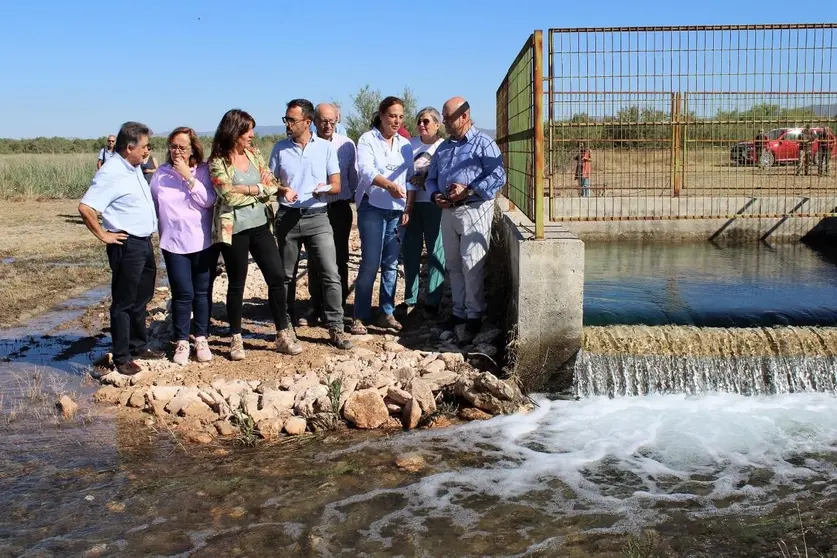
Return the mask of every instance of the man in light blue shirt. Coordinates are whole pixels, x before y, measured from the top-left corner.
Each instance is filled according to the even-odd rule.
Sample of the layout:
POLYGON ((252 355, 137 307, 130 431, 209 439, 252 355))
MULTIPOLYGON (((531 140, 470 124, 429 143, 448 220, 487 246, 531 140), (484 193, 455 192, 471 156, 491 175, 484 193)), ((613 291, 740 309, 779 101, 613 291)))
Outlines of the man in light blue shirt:
POLYGON ((464 324, 464 331, 456 331, 461 339, 474 337, 481 329, 481 320, 486 308, 484 296, 483 273, 490 237, 495 196, 505 183, 506 175, 500 151, 494 140, 473 126, 470 115, 470 108, 465 98, 455 97, 445 103, 442 116, 449 137, 438 147, 431 161, 424 186, 434 202, 443 209, 441 225, 446 264, 450 274, 453 304, 453 314, 446 324, 447 329, 456 330, 457 326, 464 324))
POLYGON ((281 184, 297 194, 297 199, 293 203, 281 198, 274 227, 284 270, 288 312, 294 313, 296 282, 295 272, 301 245, 305 246, 311 271, 316 270, 322 289, 324 323, 328 327, 330 341, 336 348, 349 349, 352 345, 344 331, 341 283, 337 267, 333 232, 328 218, 326 196, 338 194, 341 188, 340 168, 336 150, 332 143, 311 134, 310 125, 314 118, 314 105, 306 99, 295 99, 288 103, 284 121, 289 137, 276 143, 270 156, 269 167, 281 184))
POLYGON ((147 155, 150 132, 147 126, 136 122, 126 122, 121 128, 116 138, 113 156, 100 168, 79 205, 79 212, 86 226, 100 240, 105 243, 112 274, 112 300, 110 309, 111 331, 113 346, 113 361, 118 372, 127 375, 135 374, 141 370, 133 359, 164 358, 164 353, 150 349, 146 323, 146 306, 153 296, 156 276, 156 268, 151 237, 158 227, 156 213, 149 186, 138 166, 147 155), (102 213, 103 226, 99 224, 97 211, 102 213))

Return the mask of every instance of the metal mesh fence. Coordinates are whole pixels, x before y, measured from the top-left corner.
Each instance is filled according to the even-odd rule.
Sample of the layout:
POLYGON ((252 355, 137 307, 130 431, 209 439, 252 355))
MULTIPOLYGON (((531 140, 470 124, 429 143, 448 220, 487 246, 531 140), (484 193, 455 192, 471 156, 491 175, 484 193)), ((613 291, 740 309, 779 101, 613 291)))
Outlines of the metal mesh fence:
POLYGON ((546 159, 546 176, 550 219, 563 220, 748 217, 831 216, 837 203, 837 137, 837 24, 778 25, 551 29, 548 36, 546 159), (747 211, 744 205, 770 198, 758 211, 747 211))

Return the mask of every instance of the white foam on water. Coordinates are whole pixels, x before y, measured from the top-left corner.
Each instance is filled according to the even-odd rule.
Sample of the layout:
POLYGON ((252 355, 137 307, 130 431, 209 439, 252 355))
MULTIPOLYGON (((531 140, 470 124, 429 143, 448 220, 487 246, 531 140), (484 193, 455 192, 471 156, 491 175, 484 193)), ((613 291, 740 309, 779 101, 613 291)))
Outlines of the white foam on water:
MULTIPOLYGON (((320 526, 326 532, 359 506, 379 507, 379 498, 399 496, 405 503, 374 521, 364 533, 369 539, 390 542, 381 532, 396 525, 403 531, 422 532, 425 518, 442 517, 469 530, 475 527, 485 511, 513 503, 531 507, 555 519, 580 514, 612 514, 621 518, 608 529, 622 531, 666 518, 658 503, 683 503, 682 512, 692 517, 729 513, 757 513, 815 490, 837 495, 832 479, 837 477, 837 396, 823 392, 750 397, 732 394, 669 395, 623 398, 594 398, 578 401, 555 401, 536 396, 539 407, 529 414, 509 416, 448 429, 421 432, 388 442, 393 451, 422 452, 432 466, 434 456, 446 455, 440 472, 398 489, 378 489, 327 505, 320 526), (458 468, 456 456, 476 459, 479 465, 458 468), (483 500, 476 510, 472 504, 474 498, 483 500)), ((375 450, 367 445, 362 451, 375 450)))

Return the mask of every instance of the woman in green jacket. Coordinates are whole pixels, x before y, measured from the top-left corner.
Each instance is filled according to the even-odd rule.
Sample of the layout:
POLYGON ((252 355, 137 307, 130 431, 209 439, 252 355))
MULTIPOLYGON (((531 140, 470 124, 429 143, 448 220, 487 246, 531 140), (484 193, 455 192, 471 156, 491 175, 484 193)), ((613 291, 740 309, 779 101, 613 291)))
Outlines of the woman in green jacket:
POLYGON ((249 114, 239 109, 232 109, 224 115, 215 133, 209 164, 211 180, 217 196, 213 219, 213 241, 220 243, 229 281, 226 303, 231 336, 230 355, 231 360, 243 360, 245 355, 241 333, 241 322, 244 288, 251 254, 268 285, 268 305, 276 327, 276 348, 278 352, 295 355, 303 351, 288 328, 283 270, 277 246, 271 231, 273 213, 269 198, 278 194, 292 201, 296 196, 295 192, 278 184, 269 170, 258 149, 252 145, 255 121, 249 114))

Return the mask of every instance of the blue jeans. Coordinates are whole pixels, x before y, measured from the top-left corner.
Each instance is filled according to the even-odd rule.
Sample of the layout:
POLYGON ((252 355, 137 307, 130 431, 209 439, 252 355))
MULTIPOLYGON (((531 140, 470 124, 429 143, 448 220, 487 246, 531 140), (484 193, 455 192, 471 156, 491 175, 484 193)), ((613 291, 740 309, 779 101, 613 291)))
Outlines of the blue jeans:
POLYGON ((387 315, 392 315, 394 311, 394 301, 396 286, 398 257, 400 250, 400 241, 398 235, 398 229, 403 211, 399 210, 376 208, 365 197, 357 209, 357 225, 361 242, 361 262, 356 284, 354 315, 355 319, 366 320, 370 317, 371 311, 372 290, 379 268, 381 273, 381 281, 379 295, 380 311, 387 315))
POLYGON ((590 197, 590 178, 579 178, 580 193, 581 197, 590 197))
POLYGON ((203 251, 187 254, 178 254, 162 250, 163 255, 172 292, 173 341, 188 340, 192 313, 194 313, 195 337, 207 337, 211 310, 211 284, 218 258, 217 247, 211 246, 203 251))

